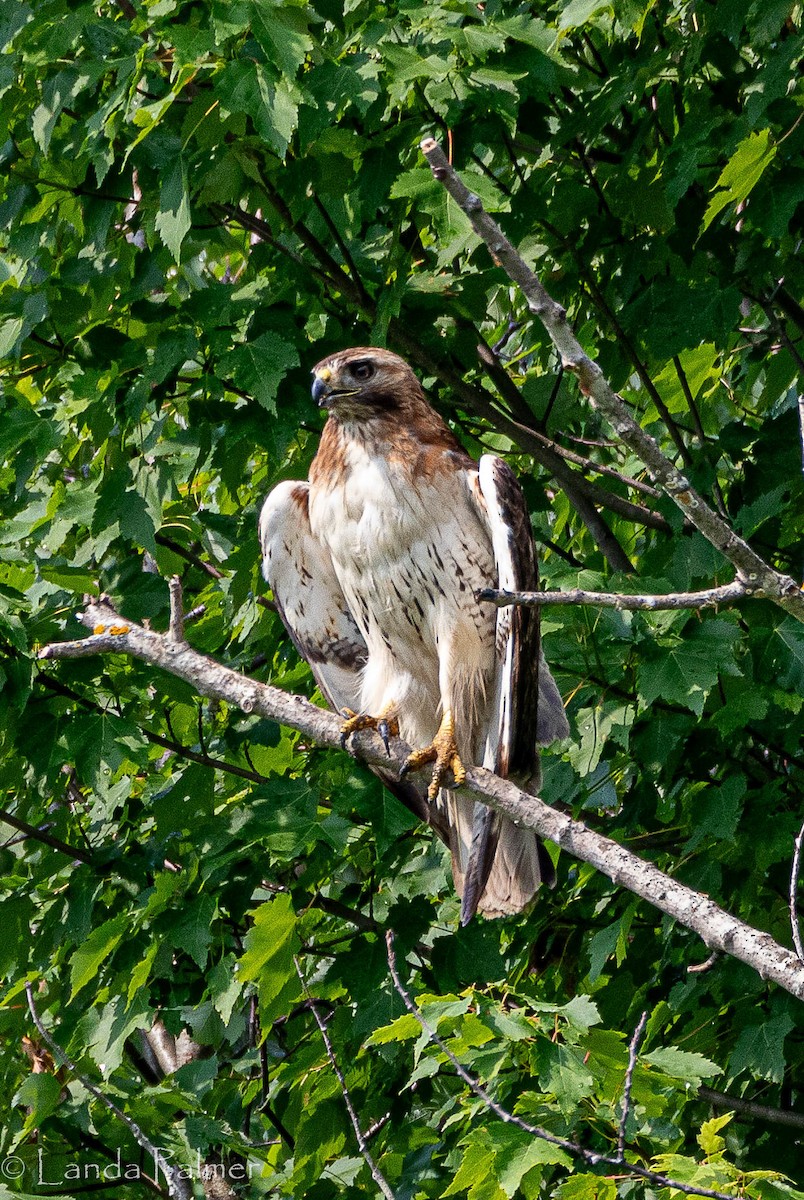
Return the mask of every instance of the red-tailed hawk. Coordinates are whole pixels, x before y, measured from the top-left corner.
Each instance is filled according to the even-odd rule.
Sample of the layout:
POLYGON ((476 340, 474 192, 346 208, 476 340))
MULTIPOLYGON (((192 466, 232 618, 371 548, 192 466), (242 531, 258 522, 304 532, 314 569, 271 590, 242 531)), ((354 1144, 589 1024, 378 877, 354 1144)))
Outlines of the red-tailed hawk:
POLYGON ((360 728, 377 727, 384 738, 395 732, 416 748, 405 766, 410 771, 434 763, 427 797, 408 780, 393 789, 431 823, 451 848, 454 881, 462 900, 461 921, 465 924, 477 910, 491 916, 517 912, 531 900, 541 881, 553 881, 551 862, 534 834, 442 785, 464 779, 464 763, 482 765, 535 792, 540 778, 538 748, 569 732, 561 698, 541 652, 537 609, 495 608, 476 599, 480 588, 535 589, 537 574, 529 517, 518 485, 507 463, 489 454, 474 463, 426 400, 418 380, 403 359, 383 349, 355 348, 331 356, 314 367, 313 398, 330 413, 307 481, 278 484, 266 501, 259 521, 264 570, 284 624, 331 706, 348 714, 343 737, 360 728))

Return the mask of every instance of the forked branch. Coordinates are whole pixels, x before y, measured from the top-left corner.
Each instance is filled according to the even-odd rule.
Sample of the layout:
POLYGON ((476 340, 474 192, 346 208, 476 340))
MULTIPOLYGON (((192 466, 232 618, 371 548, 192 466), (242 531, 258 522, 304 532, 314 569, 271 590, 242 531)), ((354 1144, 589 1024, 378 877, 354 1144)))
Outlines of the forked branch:
MULTIPOLYGON (((150 1158, 157 1172, 161 1170, 169 1185, 170 1194, 181 1200, 192 1200, 193 1190, 188 1173, 182 1168, 171 1163, 165 1152, 147 1137, 139 1125, 85 1075, 51 1035, 38 1013, 31 984, 27 981, 25 989, 30 1015, 41 1037, 60 1066, 64 1066, 77 1080, 125 1126, 136 1143, 150 1158)), ((163 1190, 156 1185, 161 1194, 163 1190)))
POLYGON ((586 354, 569 324, 565 309, 550 296, 539 279, 484 208, 480 198, 466 187, 435 140, 427 137, 420 145, 434 175, 467 216, 474 230, 487 246, 493 259, 522 291, 530 309, 541 321, 560 356, 563 368, 576 376, 581 392, 606 418, 623 443, 640 458, 656 483, 674 502, 693 526, 735 567, 738 579, 751 589, 751 594, 769 599, 804 623, 804 593, 794 579, 775 570, 712 509, 662 451, 657 441, 636 422, 620 396, 615 393, 597 364, 586 354))
POLYGON ((608 1155, 587 1149, 568 1139, 560 1137, 519 1117, 494 1100, 484 1085, 470 1073, 426 1019, 402 983, 396 960, 393 931, 389 929, 386 934, 387 956, 393 983, 405 1006, 418 1022, 428 1040, 438 1047, 449 1061, 458 1076, 494 1115, 507 1124, 512 1124, 538 1139, 555 1146, 570 1156, 590 1166, 610 1166, 624 1173, 646 1181, 659 1188, 670 1188, 683 1194, 707 1197, 711 1200, 733 1200, 726 1193, 678 1181, 629 1161, 625 1155, 625 1122, 629 1106, 631 1085, 639 1043, 647 1018, 645 1013, 631 1042, 623 1102, 623 1119, 619 1129, 617 1155, 608 1155))

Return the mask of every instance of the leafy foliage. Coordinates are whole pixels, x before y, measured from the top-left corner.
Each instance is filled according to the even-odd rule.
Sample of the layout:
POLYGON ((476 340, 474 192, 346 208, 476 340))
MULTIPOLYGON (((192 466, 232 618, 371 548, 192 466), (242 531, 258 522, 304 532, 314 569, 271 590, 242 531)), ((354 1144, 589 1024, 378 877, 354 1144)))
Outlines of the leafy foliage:
MULTIPOLYGON (((413 997, 455 1055, 511 1111, 594 1150, 616 1149, 631 1033, 643 1008, 650 1013, 626 1120, 629 1155, 682 1181, 769 1199, 801 1194, 800 1132, 711 1109, 699 1086, 800 1110, 804 1060, 798 1004, 729 959, 690 975, 703 950, 693 938, 586 868, 558 857, 559 886, 525 917, 461 928, 443 853, 371 776, 342 755, 302 745, 294 733, 194 697, 183 683, 121 658, 36 665, 39 644, 79 635, 73 614, 84 593, 108 592, 130 618, 166 625, 168 575, 182 574, 195 647, 290 690, 312 693, 312 682, 261 596, 255 524, 260 502, 276 480, 305 475, 320 428, 307 392, 310 363, 345 344, 386 343, 410 359, 469 450, 505 452, 524 481, 548 585, 663 592, 728 580, 722 559, 645 486, 644 473, 563 379, 548 341, 418 156, 419 138, 433 131, 448 142, 461 173, 538 269, 631 409, 742 534, 775 565, 799 575, 804 527, 797 379, 803 331, 801 5, 669 0, 658 3, 515 3, 232 0, 42 0, 10 6, 0 15, 0 351, 4 372, 0 437, 0 774, 12 828, 2 847, 2 1152, 25 1169, 5 1176, 2 1195, 76 1190, 92 1164, 140 1163, 130 1127, 43 1056, 24 1003, 27 978, 43 1018, 84 1074, 177 1163, 219 1162, 254 1195, 360 1196, 373 1186, 293 960, 299 960, 378 1164, 398 1196, 625 1198, 643 1185, 596 1171, 493 1117, 406 1012, 389 979, 382 933, 393 926, 413 997), (635 573, 622 573, 544 465, 544 438, 565 452, 635 573), (160 1017, 174 1036, 187 1029, 201 1052, 172 1074, 149 1068, 138 1033, 160 1017), (503 341, 504 376, 484 376, 475 346, 503 341), (638 523, 624 498, 650 509, 638 523)), ((573 738, 546 759, 544 794, 784 942, 790 855, 800 820, 804 630, 759 600, 732 612, 648 614, 561 608, 544 613, 545 646, 572 716, 573 738)), ((118 1181, 120 1198, 142 1194, 132 1174, 118 1181)))

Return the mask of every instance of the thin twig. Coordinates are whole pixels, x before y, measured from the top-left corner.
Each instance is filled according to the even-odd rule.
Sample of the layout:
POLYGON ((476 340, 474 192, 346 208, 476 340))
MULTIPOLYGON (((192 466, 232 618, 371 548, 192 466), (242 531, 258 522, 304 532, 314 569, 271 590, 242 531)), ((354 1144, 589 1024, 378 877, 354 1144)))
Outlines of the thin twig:
POLYGON ((185 642, 184 625, 183 591, 181 579, 178 575, 173 575, 168 582, 170 603, 170 612, 168 638, 179 646, 185 642))
POLYGON ((784 1110, 739 1098, 701 1086, 698 1090, 699 1097, 715 1107, 724 1109, 733 1110, 739 1119, 740 1115, 799 1129, 804 1129, 804 1114, 784 1110))
POLYGON ((398 972, 394 947, 394 933, 390 928, 386 933, 387 956, 393 983, 406 1008, 415 1018, 427 1036, 445 1055, 458 1075, 487 1108, 506 1123, 514 1125, 533 1136, 554 1145, 591 1166, 605 1165, 615 1167, 657 1186, 672 1188, 685 1194, 706 1196, 713 1200, 735 1200, 722 1192, 687 1184, 667 1177, 627 1161, 620 1152, 616 1157, 589 1150, 570 1140, 559 1137, 538 1126, 533 1125, 506 1109, 491 1097, 483 1085, 464 1068, 461 1062, 423 1016, 402 983, 398 972))
POLYGON ((514 592, 483 589, 477 592, 477 600, 495 603, 499 608, 517 604, 528 607, 542 607, 548 605, 588 605, 614 608, 620 610, 647 610, 700 609, 706 607, 733 603, 749 596, 753 593, 741 580, 697 592, 650 595, 600 593, 576 589, 540 592, 514 592))
POLYGON ((700 963, 689 965, 687 968, 687 974, 704 974, 713 968, 720 957, 720 952, 716 950, 708 956, 706 960, 700 963))
POLYGON ((522 326, 522 322, 512 318, 508 320, 506 329, 498 340, 490 349, 495 356, 499 357, 511 338, 522 326))
POLYGON ((631 1092, 638 1051, 644 1032, 648 1017, 647 1010, 643 1012, 632 1037, 629 1047, 629 1056, 624 1083, 621 1118, 618 1133, 617 1156, 621 1161, 625 1161, 626 1129, 630 1108, 631 1092))
POLYGON ((480 199, 465 186, 434 139, 426 138, 420 145, 433 173, 467 216, 475 232, 487 245, 494 259, 521 289, 530 309, 541 321, 561 357, 563 368, 576 374, 581 393, 608 419, 622 442, 638 455, 654 479, 698 530, 736 569, 739 576, 804 624, 804 592, 795 580, 775 570, 712 509, 662 451, 657 441, 638 424, 622 399, 613 390, 598 365, 587 355, 570 327, 565 310, 551 297, 535 274, 485 210, 480 199))
MULTIPOLYGON (((702 423, 697 405, 679 357, 675 355, 672 361, 690 413, 696 433, 702 447, 706 447, 708 441, 702 423)), ((728 512, 722 490, 719 481, 715 475, 713 490, 718 511, 723 519, 728 519, 728 512)))
MULTIPOLYGON (((172 740, 139 725, 140 732, 147 741, 183 759, 256 783, 265 783, 269 777, 260 773, 251 765, 251 771, 214 756, 202 754, 183 745, 174 738, 172 740)), ((87 710, 103 713, 103 708, 62 683, 54 677, 41 672, 36 676, 36 682, 51 691, 72 700, 87 710)), ((60 844, 53 847, 57 849, 66 849, 60 844)), ((166 716, 169 725, 169 717, 166 712, 166 716)), ((47 840, 41 836, 38 840, 47 840)), ((80 853, 73 856, 80 858, 80 853)))
POLYGON ((789 905, 792 935, 796 953, 799 959, 804 961, 804 946, 802 942, 796 902, 797 896, 802 850, 802 844, 804 840, 804 824, 794 842, 794 853, 791 872, 789 905))
POLYGON ((156 542, 199 569, 217 580, 225 578, 225 574, 219 569, 179 543, 161 533, 155 533, 156 542))
POLYGON ((140 1127, 129 1115, 125 1113, 86 1076, 78 1068, 61 1047, 57 1044, 44 1025, 36 1009, 31 982, 25 982, 25 989, 29 1009, 36 1028, 56 1060, 70 1071, 90 1093, 124 1124, 137 1144, 150 1156, 156 1168, 161 1169, 169 1184, 170 1192, 181 1200, 193 1200, 192 1186, 186 1172, 180 1167, 172 1165, 159 1148, 145 1135, 140 1127))
POLYGON ((381 1194, 388 1200, 395 1200, 392 1190, 377 1166, 368 1147, 349 1093, 344 1075, 339 1066, 324 1022, 319 1013, 315 1003, 310 996, 306 981, 298 961, 295 957, 294 964, 304 993, 321 1035, 330 1063, 338 1081, 356 1138, 359 1149, 381 1194))
POLYGON ((79 861, 87 865, 95 865, 94 856, 88 851, 71 846, 65 843, 42 830, 21 820, 4 809, 0 809, 0 822, 7 824, 21 833, 25 839, 35 840, 56 850, 74 860, 79 861))
POLYGON ((365 301, 369 301, 369 297, 346 241, 341 234, 337 225, 327 207, 320 199, 317 193, 313 190, 312 198, 316 208, 327 226, 340 251, 350 275, 359 289, 365 301))

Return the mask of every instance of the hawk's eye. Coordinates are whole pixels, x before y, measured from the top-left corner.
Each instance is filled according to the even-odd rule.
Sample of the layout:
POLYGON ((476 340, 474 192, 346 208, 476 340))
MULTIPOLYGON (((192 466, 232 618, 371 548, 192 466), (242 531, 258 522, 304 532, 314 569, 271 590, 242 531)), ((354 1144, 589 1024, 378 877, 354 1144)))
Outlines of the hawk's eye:
POLYGON ((349 369, 351 374, 356 380, 363 381, 370 379, 375 373, 374 365, 369 360, 360 360, 350 365, 349 369))

